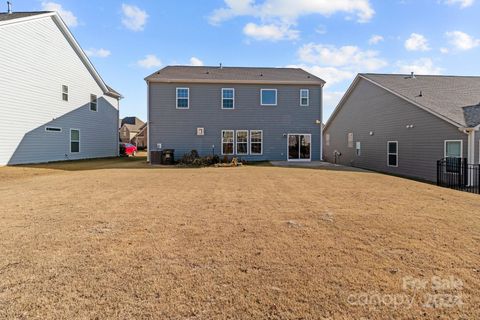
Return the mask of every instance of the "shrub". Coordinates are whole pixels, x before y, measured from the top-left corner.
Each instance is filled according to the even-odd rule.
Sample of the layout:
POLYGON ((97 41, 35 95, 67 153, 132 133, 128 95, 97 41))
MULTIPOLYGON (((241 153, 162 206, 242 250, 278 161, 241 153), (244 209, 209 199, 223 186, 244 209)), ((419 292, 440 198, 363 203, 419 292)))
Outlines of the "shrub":
POLYGON ((202 157, 201 158, 196 150, 192 150, 190 153, 185 154, 179 162, 181 165, 188 166, 198 167, 211 166, 220 162, 220 158, 217 155, 202 157))

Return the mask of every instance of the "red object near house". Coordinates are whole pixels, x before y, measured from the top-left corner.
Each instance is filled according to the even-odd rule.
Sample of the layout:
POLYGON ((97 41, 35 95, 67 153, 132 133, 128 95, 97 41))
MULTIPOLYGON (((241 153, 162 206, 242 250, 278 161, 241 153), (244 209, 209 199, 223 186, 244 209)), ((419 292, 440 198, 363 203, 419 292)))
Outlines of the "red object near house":
POLYGON ((135 156, 137 151, 137 147, 131 144, 127 143, 120 143, 120 155, 125 156, 135 156))

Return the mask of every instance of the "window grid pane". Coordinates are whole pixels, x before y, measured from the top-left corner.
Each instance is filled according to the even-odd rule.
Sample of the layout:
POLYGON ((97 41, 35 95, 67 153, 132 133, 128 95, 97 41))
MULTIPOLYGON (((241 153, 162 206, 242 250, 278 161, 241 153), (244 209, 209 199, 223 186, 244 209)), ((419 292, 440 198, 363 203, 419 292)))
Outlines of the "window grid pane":
POLYGON ((263 150, 262 151, 262 146, 263 142, 262 131, 251 131, 250 134, 250 150, 251 154, 262 154, 263 150))

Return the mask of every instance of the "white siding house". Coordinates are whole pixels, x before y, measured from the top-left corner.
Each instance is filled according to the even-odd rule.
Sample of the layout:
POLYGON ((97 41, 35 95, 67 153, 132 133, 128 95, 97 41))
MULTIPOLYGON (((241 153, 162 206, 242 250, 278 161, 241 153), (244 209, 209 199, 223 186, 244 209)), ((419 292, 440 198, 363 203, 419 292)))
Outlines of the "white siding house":
POLYGON ((106 85, 57 13, 51 12, 33 12, 29 13, 0 13, 0 165, 5 165, 116 156, 118 152, 118 129, 119 101, 122 96, 106 85))

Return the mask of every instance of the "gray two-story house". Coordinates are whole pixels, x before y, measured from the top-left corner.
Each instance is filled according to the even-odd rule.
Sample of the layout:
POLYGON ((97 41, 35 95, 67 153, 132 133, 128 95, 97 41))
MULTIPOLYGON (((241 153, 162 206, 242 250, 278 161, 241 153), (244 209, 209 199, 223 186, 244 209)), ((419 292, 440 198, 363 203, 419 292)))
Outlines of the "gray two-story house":
POLYGON ((168 149, 174 149, 177 157, 196 149, 201 156, 212 155, 235 157, 249 161, 283 160, 287 161, 304 161, 321 160, 322 150, 322 89, 325 81, 301 69, 285 68, 197 67, 186 66, 169 66, 145 78, 148 85, 148 136, 149 151, 168 149))

